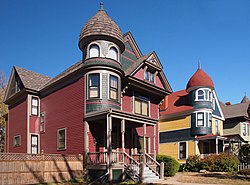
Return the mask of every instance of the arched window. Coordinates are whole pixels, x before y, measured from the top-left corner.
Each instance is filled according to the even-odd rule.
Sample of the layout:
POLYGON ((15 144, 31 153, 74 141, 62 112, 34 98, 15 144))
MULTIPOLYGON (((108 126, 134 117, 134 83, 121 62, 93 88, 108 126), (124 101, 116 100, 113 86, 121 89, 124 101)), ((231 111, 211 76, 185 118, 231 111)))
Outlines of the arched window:
POLYGON ((116 48, 112 47, 111 47, 109 51, 109 58, 116 60, 118 60, 118 52, 116 48))
POLYGON ((202 90, 198 90, 197 95, 197 100, 204 100, 204 91, 202 90))
POLYGON ((100 49, 98 45, 94 44, 90 46, 89 53, 89 57, 99 57, 100 55, 100 49))

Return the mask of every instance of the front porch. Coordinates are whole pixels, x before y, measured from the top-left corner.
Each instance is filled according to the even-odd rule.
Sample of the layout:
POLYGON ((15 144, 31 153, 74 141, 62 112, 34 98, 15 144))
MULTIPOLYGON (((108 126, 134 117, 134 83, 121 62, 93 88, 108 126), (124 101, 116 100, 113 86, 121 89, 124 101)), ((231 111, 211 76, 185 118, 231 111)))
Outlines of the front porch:
POLYGON ((200 136, 196 138, 196 140, 198 143, 198 152, 200 155, 202 159, 209 155, 214 154, 218 154, 224 152, 224 142, 225 138, 217 135, 212 135, 212 134, 210 135, 200 136))
POLYGON ((84 136, 85 166, 92 181, 106 175, 108 181, 117 181, 124 180, 127 176, 135 181, 144 181, 150 178, 145 175, 145 170, 149 170, 154 178, 159 180, 163 174, 161 176, 161 166, 155 159, 158 148, 158 137, 156 134, 158 120, 143 116, 110 109, 89 114, 85 118, 84 126, 85 130, 84 136))

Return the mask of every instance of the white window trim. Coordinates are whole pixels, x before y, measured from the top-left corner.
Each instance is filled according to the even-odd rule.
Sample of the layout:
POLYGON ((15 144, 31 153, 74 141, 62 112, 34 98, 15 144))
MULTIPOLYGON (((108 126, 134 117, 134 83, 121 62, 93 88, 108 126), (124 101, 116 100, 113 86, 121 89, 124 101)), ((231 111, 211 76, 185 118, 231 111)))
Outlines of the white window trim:
POLYGON ((214 99, 212 90, 208 88, 200 88, 196 90, 195 95, 195 101, 206 101, 213 102, 213 98, 214 99), (198 97, 198 91, 201 91, 199 90, 203 91, 204 97, 204 99, 203 100, 199 100, 198 97), (210 99, 209 97, 209 92, 211 95, 210 99), (207 94, 206 92, 207 90, 207 94))
POLYGON ((178 142, 178 158, 179 160, 183 159, 187 159, 188 157, 188 141, 187 141, 182 141, 178 142), (180 143, 184 143, 185 142, 186 144, 186 158, 180 158, 180 143))
POLYGON ((108 51, 108 58, 110 58, 111 59, 119 62, 120 60, 120 52, 117 46, 116 46, 112 44, 113 45, 109 46, 108 51), (115 48, 117 52, 117 60, 114 59, 110 57, 110 52, 111 48, 115 48))
POLYGON ((13 142, 13 146, 16 147, 20 147, 21 145, 21 135, 16 135, 12 138, 14 138, 13 142), (15 142, 15 138, 16 138, 19 137, 19 145, 16 145, 15 142))
POLYGON ((40 115, 40 100, 38 96, 31 96, 29 106, 30 104, 30 114, 31 116, 35 116, 39 117, 40 115), (37 99, 38 103, 37 101, 38 105, 37 107, 38 111, 37 109, 37 116, 36 114, 32 114, 32 110, 33 106, 32 108, 33 104, 32 106, 32 100, 33 98, 37 99))
POLYGON ((87 50, 87 58, 96 58, 94 57, 90 57, 90 50, 91 46, 96 45, 99 47, 99 56, 95 56, 98 57, 102 56, 101 55, 101 48, 100 44, 96 42, 93 42, 89 44, 87 50))
POLYGON ((67 148, 67 129, 65 128, 60 128, 62 129, 57 129, 57 150, 61 151, 59 150, 66 150, 67 148), (58 144, 59 146, 59 139, 58 141, 59 137, 59 131, 62 131, 60 130, 65 130, 65 148, 62 149, 62 148, 59 149, 58 144))
POLYGON ((150 105, 151 105, 150 102, 150 97, 148 97, 148 102, 147 100, 148 104, 148 115, 146 115, 135 113, 135 100, 137 96, 135 94, 137 93, 133 92, 133 99, 132 97, 133 101, 133 105, 131 106, 133 106, 132 110, 134 114, 145 116, 150 117, 151 116, 150 105))
POLYGON ((102 80, 102 72, 100 71, 93 71, 89 73, 87 73, 86 77, 87 75, 87 81, 86 85, 87 84, 86 88, 87 92, 86 95, 87 93, 87 98, 85 99, 89 100, 98 99, 102 99, 102 82, 101 84, 102 80), (99 93, 100 93, 98 98, 90 98, 89 95, 89 75, 92 74, 99 74, 99 78, 100 82, 99 83, 99 93))
POLYGON ((195 115, 196 121, 195 119, 196 123, 196 127, 206 127, 211 128, 213 127, 207 127, 210 125, 205 124, 209 122, 209 113, 211 113, 212 114, 212 118, 213 120, 213 116, 212 112, 207 110, 201 110, 193 112, 195 115), (198 115, 197 117, 198 113, 203 113, 204 115, 204 126, 202 126, 198 125, 198 115), (208 121, 206 115, 208 112, 208 121))
POLYGON ((120 88, 121 84, 120 76, 115 74, 116 73, 109 73, 108 76, 108 96, 109 100, 120 102, 121 102, 121 97, 120 99, 121 92, 120 88), (118 78, 118 82, 117 87, 118 88, 117 91, 117 100, 113 99, 111 99, 110 94, 110 77, 113 76, 114 76, 118 78))

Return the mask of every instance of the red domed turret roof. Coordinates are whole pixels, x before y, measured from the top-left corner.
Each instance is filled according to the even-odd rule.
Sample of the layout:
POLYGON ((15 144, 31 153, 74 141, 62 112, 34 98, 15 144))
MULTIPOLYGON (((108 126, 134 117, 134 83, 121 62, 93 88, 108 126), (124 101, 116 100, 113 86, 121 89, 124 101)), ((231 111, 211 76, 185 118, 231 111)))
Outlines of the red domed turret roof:
POLYGON ((202 87, 207 87, 213 89, 214 89, 214 84, 212 80, 208 74, 203 71, 203 70, 199 68, 190 79, 187 84, 186 89, 187 92, 189 92, 197 88, 202 87))
POLYGON ((108 40, 115 43, 120 47, 122 53, 125 47, 123 41, 123 36, 121 31, 118 25, 110 18, 106 12, 103 7, 103 5, 101 2, 101 7, 97 14, 90 18, 84 26, 81 31, 79 41, 79 46, 82 51, 84 47, 84 46, 88 44, 90 42, 97 39, 101 39, 108 40))

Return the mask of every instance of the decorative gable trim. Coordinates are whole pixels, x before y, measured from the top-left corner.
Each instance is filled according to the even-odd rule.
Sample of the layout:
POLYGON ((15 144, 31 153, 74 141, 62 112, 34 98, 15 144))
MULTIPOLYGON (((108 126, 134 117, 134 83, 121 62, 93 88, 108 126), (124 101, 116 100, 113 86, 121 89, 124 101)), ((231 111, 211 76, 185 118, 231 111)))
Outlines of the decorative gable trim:
POLYGON ((213 113, 213 117, 214 117, 223 121, 225 120, 225 118, 219 103, 215 90, 212 91, 213 95, 213 96, 215 100, 215 105, 216 103, 215 107, 218 107, 218 110, 221 116, 221 117, 214 114, 213 113))
POLYGON ((130 45, 135 54, 137 59, 143 56, 137 44, 132 35, 130 31, 128 32, 123 35, 124 39, 124 42, 128 42, 130 45))

